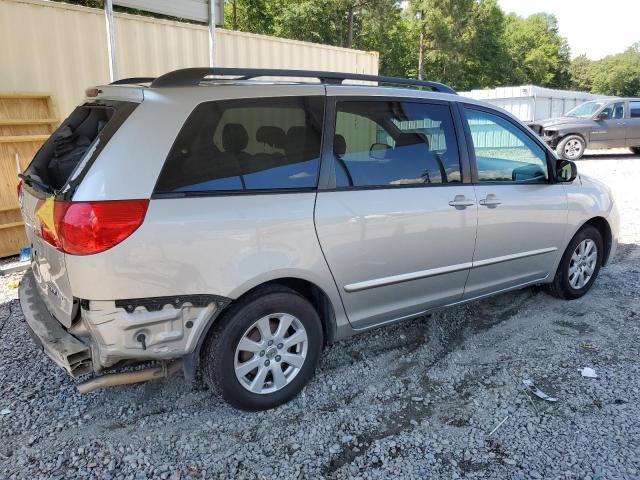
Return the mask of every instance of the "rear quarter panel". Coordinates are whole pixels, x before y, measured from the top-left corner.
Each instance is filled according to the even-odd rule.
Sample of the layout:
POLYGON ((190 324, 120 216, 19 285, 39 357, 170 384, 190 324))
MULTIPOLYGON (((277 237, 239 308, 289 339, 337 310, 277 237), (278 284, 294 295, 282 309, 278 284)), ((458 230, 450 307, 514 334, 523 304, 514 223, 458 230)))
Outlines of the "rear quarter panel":
POLYGON ((336 287, 318 243, 313 220, 316 192, 304 193, 222 196, 151 200, 144 224, 122 243, 103 253, 86 256, 67 256, 67 265, 74 295, 87 300, 107 300, 195 294, 216 294, 235 299, 255 286, 274 279, 292 277, 310 281, 322 289, 328 296, 335 310, 338 332, 348 325, 336 287))

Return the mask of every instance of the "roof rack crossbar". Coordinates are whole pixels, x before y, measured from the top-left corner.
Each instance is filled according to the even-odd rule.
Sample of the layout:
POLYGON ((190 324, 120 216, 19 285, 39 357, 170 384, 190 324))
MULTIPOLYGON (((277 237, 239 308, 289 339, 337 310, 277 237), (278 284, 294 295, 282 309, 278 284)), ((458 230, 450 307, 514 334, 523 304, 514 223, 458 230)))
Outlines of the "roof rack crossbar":
POLYGON ((226 76, 239 77, 234 80, 248 80, 259 77, 282 77, 315 78, 319 79, 321 83, 330 84, 341 84, 345 80, 368 81, 388 84, 427 87, 434 91, 442 93, 456 94, 455 90, 448 86, 441 83, 431 81, 374 75, 337 72, 312 71, 304 70, 267 69, 251 68, 204 68, 187 68, 173 71, 165 74, 153 80, 151 84, 151 88, 165 87, 197 86, 208 76, 226 76))
POLYGON ((157 77, 132 77, 120 79, 110 83, 109 85, 123 85, 132 84, 147 83, 155 81, 157 77))

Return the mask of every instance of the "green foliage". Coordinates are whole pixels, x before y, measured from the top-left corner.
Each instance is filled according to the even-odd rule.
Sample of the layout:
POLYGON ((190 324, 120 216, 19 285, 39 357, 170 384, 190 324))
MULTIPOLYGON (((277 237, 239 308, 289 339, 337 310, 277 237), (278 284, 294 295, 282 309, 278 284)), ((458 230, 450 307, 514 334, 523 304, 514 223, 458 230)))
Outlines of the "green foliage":
POLYGON ((615 55, 608 56, 594 63, 591 68, 592 90, 595 93, 620 96, 640 96, 640 42, 628 48, 625 52, 615 55))
POLYGON ((521 84, 530 83, 542 86, 560 88, 566 88, 570 86, 569 68, 570 64, 570 52, 567 41, 559 35, 556 18, 552 15, 544 13, 538 13, 525 18, 511 14, 506 17, 505 41, 507 48, 507 53, 511 63, 507 76, 507 82, 513 84, 521 84))
POLYGON ((495 0, 412 0, 410 4, 410 11, 414 13, 418 29, 423 29, 425 36, 425 71, 428 78, 450 84, 458 89, 463 89, 494 86, 500 82, 505 70, 505 51, 503 39, 504 27, 504 15, 495 0))
POLYGON ((592 90, 593 80, 593 72, 594 62, 590 60, 585 55, 581 55, 572 60, 570 67, 571 87, 575 89, 588 92, 592 90))
POLYGON ((280 22, 279 13, 286 1, 287 0, 226 0, 224 7, 224 27, 231 29, 235 29, 259 34, 274 35, 276 25, 280 22), (234 5, 235 7, 235 16, 234 13, 234 5))

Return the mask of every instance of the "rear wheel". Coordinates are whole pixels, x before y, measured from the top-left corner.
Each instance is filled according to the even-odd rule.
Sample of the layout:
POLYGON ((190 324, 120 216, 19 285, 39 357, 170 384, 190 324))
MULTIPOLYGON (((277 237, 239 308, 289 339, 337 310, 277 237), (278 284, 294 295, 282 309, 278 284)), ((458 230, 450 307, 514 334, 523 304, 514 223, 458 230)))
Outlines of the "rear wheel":
POLYGON ((568 135, 559 142, 556 148, 556 152, 561 158, 572 161, 580 159, 583 156, 586 146, 584 139, 578 135, 568 135))
POLYGON ((603 243, 601 234, 595 227, 586 226, 577 233, 569 244, 563 256, 553 281, 548 287, 549 292, 556 297, 570 300, 579 298, 588 292, 598 275, 603 257, 603 243))
POLYGON ((630 147, 631 152, 636 155, 640 155, 640 147, 630 147))
POLYGON ((286 402, 296 396, 312 377, 319 359, 323 343, 323 333, 320 319, 315 309, 304 297, 285 287, 271 286, 257 291, 230 307, 205 343, 202 362, 204 379, 210 386, 221 391, 224 398, 235 407, 245 410, 262 410, 272 408, 286 402))

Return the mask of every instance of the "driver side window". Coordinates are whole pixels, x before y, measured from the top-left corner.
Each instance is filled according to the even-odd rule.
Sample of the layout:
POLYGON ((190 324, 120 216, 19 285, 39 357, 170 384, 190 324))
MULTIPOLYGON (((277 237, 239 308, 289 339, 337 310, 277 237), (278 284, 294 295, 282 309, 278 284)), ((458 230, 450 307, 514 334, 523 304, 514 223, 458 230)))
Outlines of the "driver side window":
POLYGON ((604 114, 604 119, 620 119, 624 118, 624 103, 622 102, 609 105, 603 109, 601 114, 604 114))

